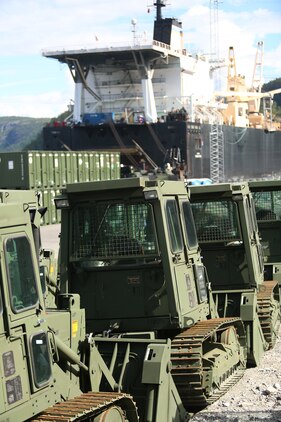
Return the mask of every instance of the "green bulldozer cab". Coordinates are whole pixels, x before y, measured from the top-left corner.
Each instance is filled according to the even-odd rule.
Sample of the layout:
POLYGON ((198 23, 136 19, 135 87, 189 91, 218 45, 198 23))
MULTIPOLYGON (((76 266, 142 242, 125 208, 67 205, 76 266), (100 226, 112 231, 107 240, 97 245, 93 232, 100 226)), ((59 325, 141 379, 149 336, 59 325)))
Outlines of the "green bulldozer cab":
POLYGON ((160 183, 133 178, 117 181, 110 181, 78 185, 69 185, 67 189, 68 208, 62 208, 61 259, 61 290, 79 293, 82 305, 87 311, 87 326, 90 331, 100 332, 109 330, 128 331, 178 330, 192 325, 199 320, 205 319, 210 315, 209 298, 204 269, 201 263, 199 249, 189 201, 183 183, 168 181, 160 183), (67 267, 67 272, 62 271, 67 267))
POLYGON ((269 181, 257 181, 249 183, 250 189, 252 193, 255 204, 257 221, 261 239, 261 243, 263 247, 264 257, 265 279, 270 280, 274 279, 277 280, 281 289, 281 180, 271 180, 269 181))
POLYGON ((209 279, 211 283, 217 309, 220 316, 240 316, 246 326, 248 349, 248 364, 258 364, 266 349, 275 343, 280 320, 279 307, 280 302, 277 282, 273 280, 265 281, 264 276, 264 264, 263 251, 259 236, 256 217, 255 205, 247 183, 223 184, 190 187, 192 208, 200 246, 202 250, 203 261, 207 267, 209 279))

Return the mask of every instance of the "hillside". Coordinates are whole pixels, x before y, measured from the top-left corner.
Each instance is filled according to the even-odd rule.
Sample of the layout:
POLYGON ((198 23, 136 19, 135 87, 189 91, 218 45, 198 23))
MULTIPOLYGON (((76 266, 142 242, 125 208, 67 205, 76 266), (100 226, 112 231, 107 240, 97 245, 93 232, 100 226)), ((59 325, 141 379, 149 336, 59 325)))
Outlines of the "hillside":
POLYGON ((11 151, 20 151, 24 149, 28 145, 32 142, 36 140, 33 150, 40 148, 41 142, 40 142, 42 135, 41 135, 43 126, 51 120, 48 118, 32 118, 24 117, 9 116, 5 117, 0 117, 0 152, 11 151), (36 144, 37 148, 35 146, 36 144))

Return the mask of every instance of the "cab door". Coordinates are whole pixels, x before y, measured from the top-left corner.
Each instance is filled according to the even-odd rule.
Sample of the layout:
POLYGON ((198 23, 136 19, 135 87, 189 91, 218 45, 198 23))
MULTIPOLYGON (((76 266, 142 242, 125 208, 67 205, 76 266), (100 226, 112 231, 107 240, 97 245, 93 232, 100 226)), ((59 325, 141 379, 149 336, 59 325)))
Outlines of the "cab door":
POLYGON ((196 232, 191 209, 189 201, 185 198, 176 197, 178 198, 167 198, 165 206, 170 248, 170 252, 172 256, 171 264, 173 268, 174 278, 173 283, 175 292, 177 292, 179 307, 179 315, 182 327, 192 325, 197 321, 205 318, 209 313, 208 298, 208 294, 205 277, 205 271, 201 261, 196 232))
POLYGON ((1 344, 0 371, 3 375, 2 379, 4 411, 8 412, 20 404, 29 400, 33 394, 49 385, 51 377, 51 363, 47 332, 47 325, 42 314, 44 307, 43 298, 40 285, 39 270, 34 248, 25 230, 16 232, 2 231, 0 238, 1 251, 1 282, 3 289, 3 316, 6 332, 1 344))
POLYGON ((178 310, 181 322, 181 326, 183 324, 182 318, 189 313, 193 308, 197 306, 197 302, 192 265, 188 258, 188 252, 184 240, 183 229, 180 214, 180 210, 179 205, 175 198, 166 198, 165 207, 168 231, 170 253, 172 257, 171 262, 172 267, 174 291, 177 295, 179 306, 179 310, 178 310))
MULTIPOLYGON (((3 288, 1 273, 0 274, 0 350, 1 352, 4 348, 6 344, 6 339, 4 323, 3 313, 3 309, 2 290, 3 292, 2 286, 3 288)), ((3 412, 4 414, 5 408, 6 408, 4 403, 5 397, 5 387, 3 379, 3 369, 1 366, 1 358, 0 360, 0 374, 2 375, 0 379, 0 416, 3 412)))

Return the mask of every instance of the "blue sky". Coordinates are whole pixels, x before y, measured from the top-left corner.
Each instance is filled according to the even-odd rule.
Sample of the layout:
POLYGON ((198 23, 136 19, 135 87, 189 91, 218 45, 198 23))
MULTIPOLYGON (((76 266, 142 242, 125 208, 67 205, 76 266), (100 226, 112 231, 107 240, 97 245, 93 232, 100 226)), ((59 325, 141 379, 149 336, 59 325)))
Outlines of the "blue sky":
MULTIPOLYGON (((0 18, 0 116, 10 115, 36 117, 53 117, 66 110, 68 102, 73 98, 74 86, 68 68, 54 60, 42 57, 42 51, 72 48, 128 44, 132 42, 132 18, 137 19, 136 32, 138 37, 152 40, 152 31, 155 14, 152 0, 140 0, 136 1, 120 0, 54 0, 0 0, 1 11, 0 18)), ((235 51, 237 72, 243 74, 249 82, 252 77, 257 46, 257 41, 264 41, 264 83, 281 76, 281 0, 221 0, 219 4, 218 32, 220 37, 220 56, 227 59, 229 45, 233 46, 235 51)), ((208 53, 210 48, 210 27, 209 0, 170 0, 163 12, 164 17, 175 17, 182 20, 186 47, 190 52, 208 53)))

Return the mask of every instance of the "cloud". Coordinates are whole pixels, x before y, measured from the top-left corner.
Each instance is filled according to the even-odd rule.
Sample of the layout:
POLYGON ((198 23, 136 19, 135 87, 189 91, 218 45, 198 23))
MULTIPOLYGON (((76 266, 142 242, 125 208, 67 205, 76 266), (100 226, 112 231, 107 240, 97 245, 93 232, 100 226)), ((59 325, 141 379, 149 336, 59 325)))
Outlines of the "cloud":
POLYGON ((58 89, 56 82, 52 78, 44 75, 39 78, 36 82, 42 87, 40 92, 32 91, 32 82, 34 85, 34 80, 14 80, 8 83, 0 85, 0 115, 5 116, 13 115, 17 116, 34 117, 55 117, 67 110, 67 106, 74 97, 74 83, 69 71, 68 68, 64 67, 62 76, 64 81, 63 87, 58 83, 58 89), (29 88, 23 92, 19 88, 23 85, 29 88), (57 88, 49 89, 48 89, 49 85, 57 88), (26 94, 26 92, 30 92, 30 94, 26 94))
POLYGON ((16 95, 5 97, 0 96, 0 115, 5 116, 10 116, 41 117, 55 117, 67 109, 67 103, 69 102, 70 96, 65 95, 58 91, 54 91, 36 95, 16 95))
POLYGON ((101 33, 104 39, 124 38, 125 33, 130 33, 130 17, 137 15, 144 16, 144 6, 139 2, 130 2, 123 0, 110 2, 110 12, 106 2, 100 0, 90 1, 85 0, 81 2, 58 0, 51 0, 47 2, 44 0, 25 0, 24 2, 19 0, 11 0, 1 7, 0 24, 0 54, 27 54, 39 52, 42 48, 60 45, 76 45, 90 41, 96 33, 101 33), (112 23, 115 22, 115 31, 112 23), (117 24, 121 19, 121 25, 117 24), (126 24, 122 23, 126 19, 126 24))
MULTIPOLYGON (((227 60, 229 47, 233 45, 236 58, 237 72, 245 75, 249 84, 253 74, 257 43, 265 38, 270 41, 270 35, 280 36, 280 42, 277 46, 268 42, 265 44, 264 65, 267 72, 269 66, 274 66, 271 72, 279 72, 281 76, 281 57, 280 53, 281 37, 281 12, 277 13, 266 8, 266 6, 269 2, 265 2, 265 7, 255 9, 255 3, 243 1, 240 6, 246 3, 251 6, 252 11, 238 10, 234 7, 228 12, 223 10, 223 4, 219 7, 218 20, 218 25, 212 27, 213 34, 218 34, 219 44, 219 56, 227 60)), ((197 50, 206 53, 210 52, 210 14, 208 5, 204 2, 200 2, 183 13, 181 17, 186 34, 185 39, 189 48, 194 52, 197 50)), ((240 5, 238 0, 235 5, 240 5)))

